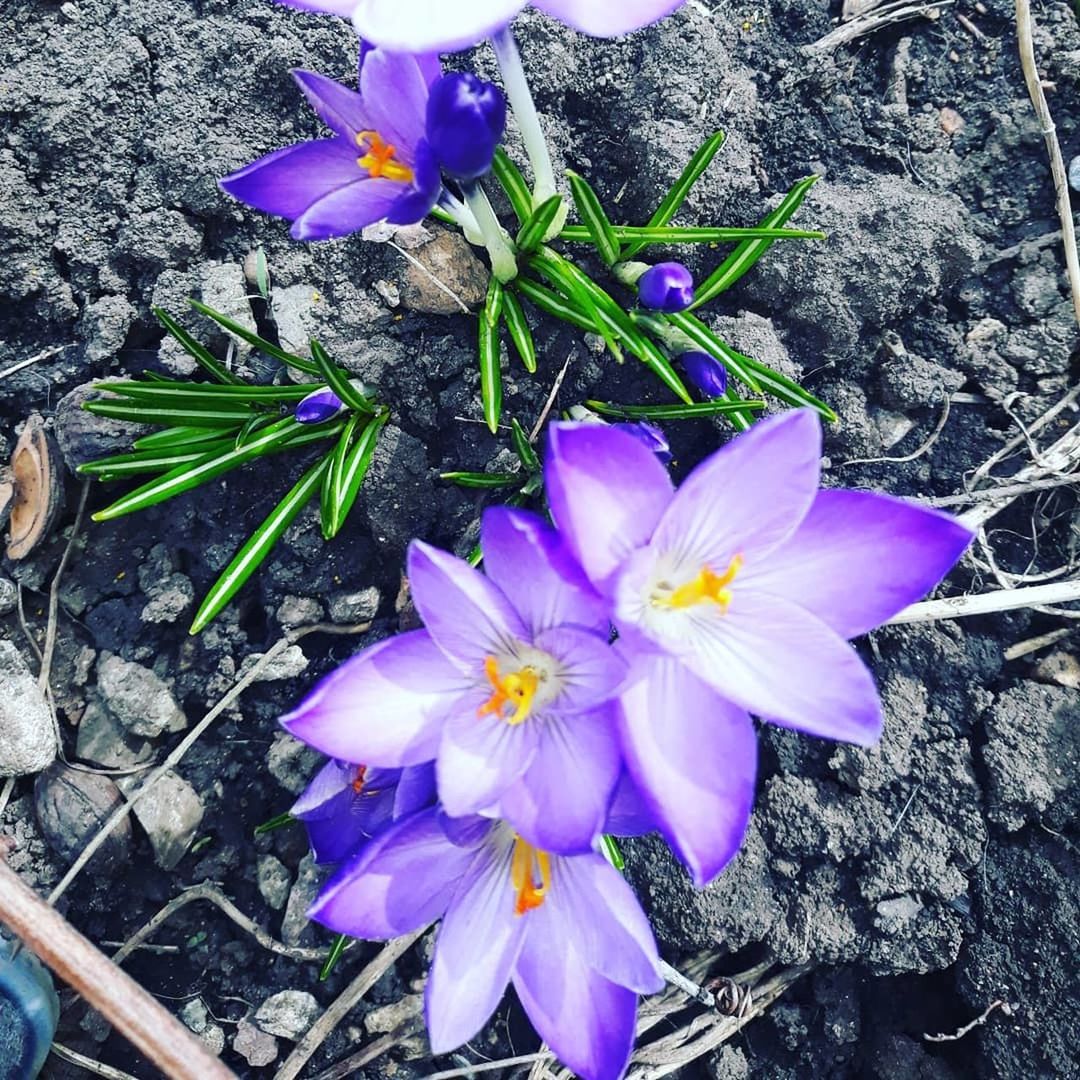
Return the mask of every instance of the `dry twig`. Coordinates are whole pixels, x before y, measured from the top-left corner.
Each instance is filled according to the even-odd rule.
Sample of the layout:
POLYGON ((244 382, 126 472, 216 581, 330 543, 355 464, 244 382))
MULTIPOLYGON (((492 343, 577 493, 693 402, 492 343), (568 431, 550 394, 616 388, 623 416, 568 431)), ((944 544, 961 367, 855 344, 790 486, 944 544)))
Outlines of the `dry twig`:
POLYGON ((890 4, 876 5, 838 26, 828 34, 818 40, 801 48, 802 53, 812 56, 829 54, 840 46, 899 22, 921 17, 933 20, 939 17, 941 8, 952 4, 955 0, 938 0, 934 2, 921 2, 909 0, 895 0, 890 4))
POLYGON ((1015 589, 1001 589, 981 594, 958 596, 913 604, 901 611, 884 625, 904 624, 989 614, 1029 607, 1035 607, 1080 601, 1080 579, 1063 582, 1015 589))
POLYGON ((50 1052, 59 1058, 87 1071, 110 1080, 139 1080, 131 1074, 85 1056, 59 1043, 54 1042, 50 1048, 50 1052))
POLYGON ((995 1009, 1000 1009, 1004 1015, 1011 1016, 1013 1009, 1005 1000, 994 1000, 981 1015, 951 1034, 933 1034, 925 1033, 923 1037, 925 1041, 938 1043, 956 1041, 962 1038, 976 1027, 984 1025, 995 1009))

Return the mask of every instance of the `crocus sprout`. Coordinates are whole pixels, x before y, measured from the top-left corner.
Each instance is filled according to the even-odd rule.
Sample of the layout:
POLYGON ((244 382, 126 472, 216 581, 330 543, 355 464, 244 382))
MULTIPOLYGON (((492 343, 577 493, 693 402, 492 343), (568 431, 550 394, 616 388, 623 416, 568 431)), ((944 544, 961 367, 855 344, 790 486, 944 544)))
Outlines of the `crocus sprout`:
POLYGON ((432 85, 427 105, 426 126, 428 143, 441 168, 455 179, 467 181, 477 179, 489 172, 495 151, 502 137, 506 119, 505 99, 498 88, 470 73, 452 72, 443 76, 432 85))
POLYGON ((680 355, 678 359, 691 383, 708 398, 722 397, 726 393, 728 382, 728 374, 725 365, 715 357, 708 353, 697 351, 690 351, 680 355))
POLYGON ((481 818, 449 819, 439 810, 431 808, 391 826, 333 877, 312 906, 309 917, 340 933, 367 939, 391 939, 442 918, 425 995, 426 1024, 433 1053, 441 1055, 472 1039, 492 1015, 510 981, 535 1028, 563 1063, 586 1080, 617 1080, 624 1071, 633 1047, 637 994, 658 992, 663 985, 655 942, 645 916, 626 881, 601 855, 592 852, 566 857, 533 846, 505 822, 481 818))
POLYGON ((294 412, 296 420, 302 424, 319 424, 334 418, 345 409, 345 405, 333 390, 328 387, 322 387, 309 394, 296 405, 294 412))
POLYGON ((875 493, 819 489, 821 428, 814 412, 798 409, 758 424, 709 457, 674 491, 667 471, 646 448, 623 432, 594 424, 553 424, 544 461, 545 487, 554 519, 595 586, 608 600, 633 682, 621 696, 621 735, 626 764, 658 820, 700 885, 713 878, 739 847, 752 798, 756 748, 748 713, 810 734, 867 745, 877 740, 883 719, 872 675, 846 641, 875 627, 935 586, 971 542, 970 529, 947 515, 875 493))
POLYGON ((642 306, 654 310, 671 313, 682 311, 689 307, 694 301, 694 282, 690 271, 681 263, 670 261, 656 264, 648 269, 637 279, 638 297, 642 306))

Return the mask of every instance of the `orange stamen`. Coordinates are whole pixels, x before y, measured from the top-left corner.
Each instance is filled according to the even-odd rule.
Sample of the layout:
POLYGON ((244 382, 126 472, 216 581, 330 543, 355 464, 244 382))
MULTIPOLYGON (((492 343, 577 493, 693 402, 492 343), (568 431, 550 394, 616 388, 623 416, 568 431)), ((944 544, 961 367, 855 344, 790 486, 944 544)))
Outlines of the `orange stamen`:
POLYGON ((718 576, 707 564, 695 578, 673 590, 665 602, 668 606, 680 609, 690 607, 705 601, 715 602, 724 612, 731 603, 731 591, 729 587, 737 576, 744 562, 743 556, 738 554, 732 558, 726 571, 718 576))
POLYGON ((534 669, 527 666, 504 675, 500 674, 496 657, 487 656, 484 663, 485 674, 493 689, 491 696, 478 710, 478 716, 496 715, 512 725, 521 724, 530 713, 540 680, 534 669), (509 717, 503 714, 507 706, 515 707, 509 717))
POLYGON ((415 175, 411 168, 395 159, 396 146, 386 143, 377 131, 362 131, 356 135, 357 144, 367 152, 356 161, 359 167, 366 170, 372 178, 384 178, 404 182, 411 182, 415 175))
POLYGON ((367 765, 361 765, 357 767, 355 776, 351 783, 352 788, 355 794, 359 796, 363 792, 367 770, 367 765))
POLYGON ((535 848, 520 837, 516 836, 511 861, 511 880, 516 892, 515 915, 520 916, 541 906, 551 886, 551 873, 550 856, 545 852, 535 848), (540 879, 539 885, 535 880, 534 865, 540 879))

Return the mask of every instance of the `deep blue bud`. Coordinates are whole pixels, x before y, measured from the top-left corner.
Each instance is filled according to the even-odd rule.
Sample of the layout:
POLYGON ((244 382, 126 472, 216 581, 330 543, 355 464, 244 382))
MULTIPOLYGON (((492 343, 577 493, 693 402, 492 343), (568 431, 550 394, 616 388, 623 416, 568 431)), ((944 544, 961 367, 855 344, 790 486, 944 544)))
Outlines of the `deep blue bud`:
POLYGON ((637 282, 640 303, 646 308, 671 313, 686 310, 694 300, 694 286, 692 274, 683 264, 675 262, 663 262, 653 266, 640 276, 637 282))
POLYGON ((295 419, 302 424, 316 424, 324 422, 333 418, 344 409, 344 405, 340 398, 328 387, 323 387, 309 394, 298 403, 294 411, 295 419))
POLYGON ((485 175, 490 169, 494 154, 503 134, 506 118, 506 104, 502 93, 494 84, 478 79, 474 74, 453 72, 443 76, 431 86, 426 115, 427 140, 439 164, 446 173, 459 180, 470 181, 485 175))
POLYGON ((727 368, 717 358, 705 352, 692 351, 683 354, 678 358, 691 382, 708 398, 722 397, 727 390, 728 378, 727 368))
POLYGON ((635 438, 653 452, 660 462, 666 466, 672 461, 672 455, 666 435, 662 429, 655 425, 646 421, 612 423, 611 427, 625 432, 635 438))

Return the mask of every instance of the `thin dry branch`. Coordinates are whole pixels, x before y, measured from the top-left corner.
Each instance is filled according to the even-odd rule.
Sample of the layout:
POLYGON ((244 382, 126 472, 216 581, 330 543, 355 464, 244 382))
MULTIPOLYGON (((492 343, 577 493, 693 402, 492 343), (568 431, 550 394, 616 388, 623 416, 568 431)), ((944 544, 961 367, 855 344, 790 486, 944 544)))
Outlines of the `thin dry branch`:
POLYGON ((989 614, 1022 608, 1045 606, 1080 601, 1080 579, 1024 588, 994 590, 987 593, 960 596, 922 602, 911 605, 889 620, 885 625, 905 624, 989 614))
POLYGON ((138 1080, 138 1078, 128 1073, 85 1056, 59 1043, 54 1042, 50 1048, 50 1052, 58 1058, 94 1074, 103 1077, 107 1080, 138 1080))
POLYGON ((939 0, 935 2, 912 2, 908 0, 894 0, 894 2, 874 7, 845 22, 817 41, 801 47, 801 51, 808 56, 826 55, 834 51, 840 46, 899 22, 921 17, 933 20, 939 17, 941 8, 952 4, 955 0, 939 0))

